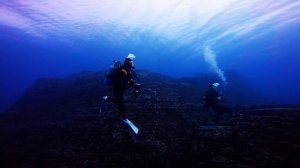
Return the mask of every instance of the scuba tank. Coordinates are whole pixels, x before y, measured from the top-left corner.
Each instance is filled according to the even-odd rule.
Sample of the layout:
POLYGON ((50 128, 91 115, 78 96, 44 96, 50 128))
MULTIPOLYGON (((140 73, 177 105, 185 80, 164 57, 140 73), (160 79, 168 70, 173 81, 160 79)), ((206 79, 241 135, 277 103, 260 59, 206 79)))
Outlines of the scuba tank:
POLYGON ((110 87, 113 83, 113 79, 115 76, 118 70, 121 66, 121 64, 122 66, 121 61, 113 61, 113 62, 110 66, 108 71, 105 76, 104 81, 103 80, 104 85, 109 85, 110 87))

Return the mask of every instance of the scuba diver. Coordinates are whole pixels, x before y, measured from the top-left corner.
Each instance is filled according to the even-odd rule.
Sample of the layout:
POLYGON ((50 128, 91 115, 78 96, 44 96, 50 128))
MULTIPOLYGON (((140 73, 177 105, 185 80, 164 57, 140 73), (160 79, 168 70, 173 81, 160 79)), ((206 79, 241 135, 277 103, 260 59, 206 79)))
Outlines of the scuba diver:
POLYGON ((110 77, 111 82, 110 84, 112 87, 114 98, 111 98, 107 96, 103 96, 102 99, 103 101, 107 100, 110 102, 117 104, 119 113, 122 120, 126 121, 128 120, 125 114, 124 103, 124 91, 131 87, 134 88, 134 95, 137 96, 140 90, 140 84, 136 83, 137 75, 134 71, 135 67, 134 64, 134 60, 135 56, 133 54, 129 54, 124 61, 123 65, 119 64, 120 66, 114 69, 116 70, 112 74, 106 75, 110 77))
POLYGON ((219 103, 223 101, 221 96, 217 90, 216 88, 221 84, 218 83, 212 83, 214 84, 209 84, 209 88, 208 89, 205 93, 203 97, 203 99, 205 102, 204 107, 207 108, 212 109, 216 114, 215 122, 218 123, 220 118, 224 113, 228 113, 228 114, 232 115, 232 114, 229 108, 223 105, 219 104, 219 103))

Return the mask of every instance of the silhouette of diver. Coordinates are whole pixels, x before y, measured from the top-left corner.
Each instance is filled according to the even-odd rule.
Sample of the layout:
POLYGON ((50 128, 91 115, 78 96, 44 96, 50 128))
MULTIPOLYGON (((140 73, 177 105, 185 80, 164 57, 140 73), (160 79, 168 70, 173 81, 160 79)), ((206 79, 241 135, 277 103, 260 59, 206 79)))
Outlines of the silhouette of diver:
POLYGON ((220 118, 224 113, 228 113, 228 114, 232 115, 232 114, 229 108, 223 105, 219 104, 222 100, 222 98, 218 91, 216 89, 219 85, 219 83, 212 83, 214 84, 209 84, 209 88, 208 89, 205 93, 203 97, 203 99, 205 102, 204 106, 205 108, 209 108, 213 110, 216 114, 215 118, 215 122, 218 123, 220 118))
POLYGON ((134 65, 134 60, 135 56, 133 54, 129 54, 127 58, 125 59, 123 64, 116 72, 112 79, 112 83, 114 98, 108 98, 107 96, 103 96, 103 100, 107 100, 118 105, 118 110, 122 120, 128 119, 127 118, 125 114, 124 103, 124 91, 130 87, 134 88, 135 92, 134 96, 137 96, 139 92, 140 88, 140 84, 136 83, 135 80, 137 79, 137 75, 134 71, 135 66, 134 65))

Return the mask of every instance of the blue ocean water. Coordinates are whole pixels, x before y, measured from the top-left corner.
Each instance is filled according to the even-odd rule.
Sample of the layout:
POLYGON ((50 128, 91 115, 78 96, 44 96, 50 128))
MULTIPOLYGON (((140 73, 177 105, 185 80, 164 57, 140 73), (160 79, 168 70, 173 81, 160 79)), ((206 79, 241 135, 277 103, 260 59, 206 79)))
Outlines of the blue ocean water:
POLYGON ((300 50, 300 1, 290 0, 247 0, 243 1, 233 0, 181 0, 149 1, 145 0, 129 1, 92 0, 87 2, 82 0, 70 1, 45 0, 41 1, 28 0, 24 1, 14 0, 8 2, 0 1, 0 111, 4 111, 15 102, 36 79, 43 77, 65 77, 86 70, 97 71, 107 69, 112 60, 125 58, 130 52, 136 55, 136 68, 149 70, 176 77, 192 76, 196 74, 207 73, 216 73, 224 83, 230 83, 226 76, 226 71, 235 71, 245 77, 250 85, 265 96, 269 100, 281 104, 300 104, 300 98, 300 66, 299 54, 300 50))

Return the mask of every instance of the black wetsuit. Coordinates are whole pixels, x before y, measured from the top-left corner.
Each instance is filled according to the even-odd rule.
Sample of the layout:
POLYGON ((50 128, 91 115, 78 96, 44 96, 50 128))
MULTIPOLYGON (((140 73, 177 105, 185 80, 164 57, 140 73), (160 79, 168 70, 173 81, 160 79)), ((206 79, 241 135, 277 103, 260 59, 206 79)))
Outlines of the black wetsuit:
POLYGON ((205 104, 204 106, 207 107, 213 108, 217 106, 219 101, 218 96, 219 98, 219 93, 214 89, 212 88, 208 88, 210 89, 206 91, 204 96, 205 104))
POLYGON ((216 113, 216 122, 218 122, 221 115, 223 115, 225 113, 229 113, 231 116, 231 112, 229 108, 223 105, 221 105, 219 104, 220 98, 220 96, 216 89, 215 89, 211 87, 206 91, 204 95, 204 100, 205 102, 204 107, 213 109, 216 113))
POLYGON ((134 85, 133 78, 132 80, 131 73, 133 73, 131 69, 124 66, 121 66, 118 70, 115 77, 113 78, 112 82, 114 98, 108 98, 108 101, 115 103, 118 105, 118 110, 122 119, 124 119, 126 118, 124 106, 124 91, 129 88, 129 87, 134 85))

